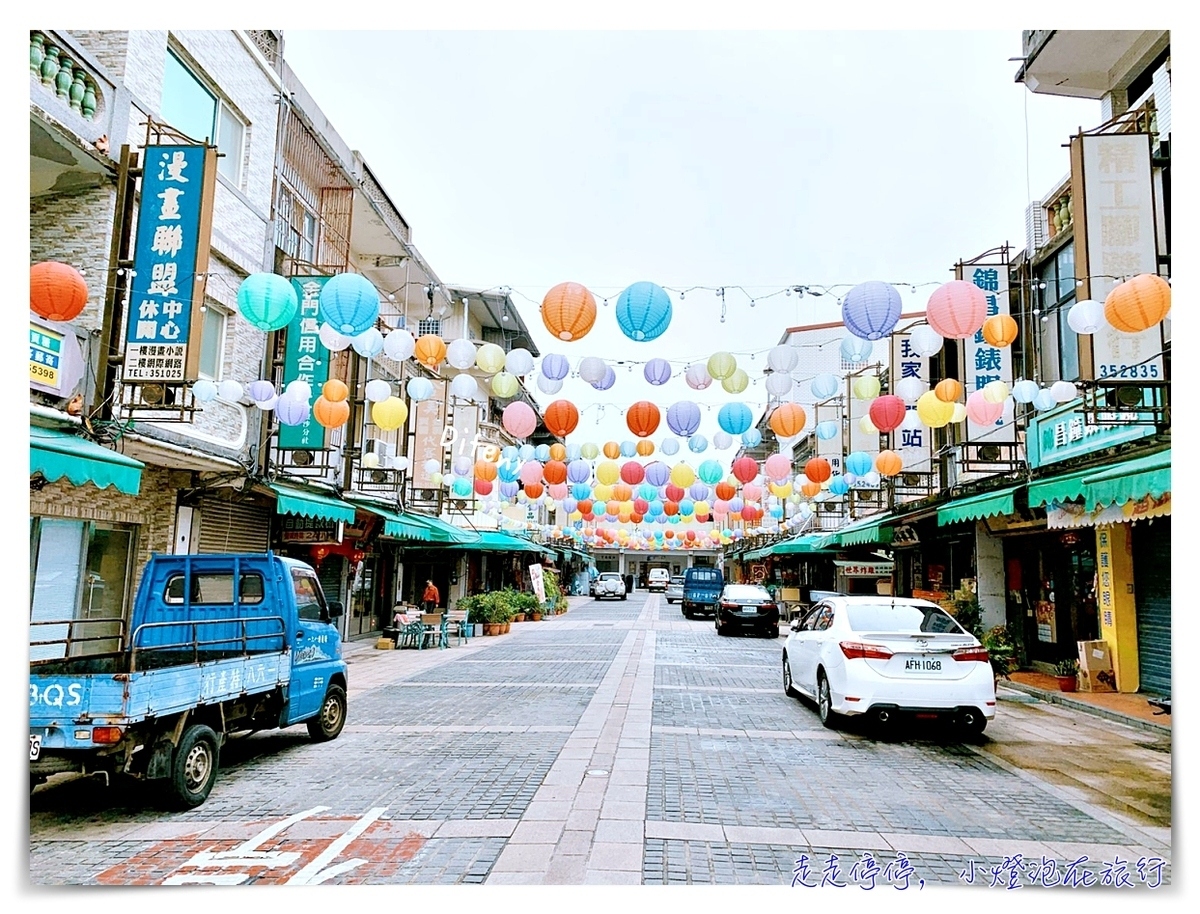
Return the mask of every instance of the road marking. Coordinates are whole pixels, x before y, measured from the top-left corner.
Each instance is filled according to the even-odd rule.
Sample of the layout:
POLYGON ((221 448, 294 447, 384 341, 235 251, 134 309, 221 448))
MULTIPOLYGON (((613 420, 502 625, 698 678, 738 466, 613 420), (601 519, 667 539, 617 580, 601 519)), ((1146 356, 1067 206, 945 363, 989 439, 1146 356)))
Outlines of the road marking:
POLYGON ((324 870, 325 865, 335 858, 386 811, 387 807, 375 807, 362 817, 344 834, 333 842, 319 855, 285 883, 289 885, 315 885, 335 876, 355 868, 366 862, 364 858, 355 858, 324 870))

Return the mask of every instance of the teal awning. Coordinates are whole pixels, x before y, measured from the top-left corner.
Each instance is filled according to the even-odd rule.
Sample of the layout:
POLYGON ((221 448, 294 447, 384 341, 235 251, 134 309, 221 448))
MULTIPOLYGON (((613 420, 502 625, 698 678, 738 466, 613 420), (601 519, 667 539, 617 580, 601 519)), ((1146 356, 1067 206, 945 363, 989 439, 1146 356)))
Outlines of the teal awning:
POLYGON ((741 556, 741 560, 746 561, 750 561, 762 558, 771 553, 771 546, 767 546, 754 549, 741 556))
POLYGON ((891 542, 892 536, 891 527, 885 528, 885 524, 893 520, 886 517, 872 516, 858 521, 836 532, 833 536, 833 541, 842 546, 851 545, 885 543, 891 542))
POLYGON ((380 517, 384 520, 383 537, 406 540, 432 541, 431 534, 429 528, 412 520, 411 516, 400 513, 389 508, 375 503, 353 499, 356 506, 380 517))
POLYGON ((424 529, 426 535, 422 537, 404 537, 445 545, 460 545, 473 539, 475 535, 472 531, 464 530, 433 516, 407 512, 402 515, 405 524, 412 526, 418 526, 424 529))
POLYGON ((461 548, 482 551, 543 552, 543 547, 536 544, 524 538, 499 531, 480 531, 473 534, 469 531, 462 531, 473 537, 458 544, 461 548))
POLYGON ((820 534, 809 534, 787 540, 774 544, 771 548, 771 553, 775 555, 808 554, 825 551, 827 536, 820 534))
POLYGON ((1086 486, 1085 480, 1089 476, 1098 474, 1102 468, 1094 467, 1090 469, 1039 480, 1029 484, 1029 506, 1035 507, 1055 502, 1060 503, 1077 500, 1083 496, 1086 486))
POLYGON ((954 501, 938 509, 937 520, 938 526, 964 521, 979 519, 994 515, 1008 515, 1014 511, 1014 496, 1020 485, 1008 487, 954 501))
POLYGON ((1085 478, 1085 498, 1088 506, 1106 506, 1114 503, 1122 505, 1129 501, 1137 501, 1148 496, 1159 498, 1164 494, 1171 491, 1171 448, 1150 455, 1128 459, 1106 470, 1098 471, 1085 478))
POLYGON ((312 490, 302 489, 279 483, 271 483, 270 487, 277 495, 276 510, 278 514, 290 514, 333 521, 353 522, 355 515, 355 507, 331 495, 319 493, 312 490))
POLYGON ((104 447, 75 433, 37 426, 30 426, 30 474, 40 473, 49 482, 54 482, 64 477, 76 487, 91 483, 101 489, 111 486, 120 492, 130 495, 138 495, 143 463, 104 447))

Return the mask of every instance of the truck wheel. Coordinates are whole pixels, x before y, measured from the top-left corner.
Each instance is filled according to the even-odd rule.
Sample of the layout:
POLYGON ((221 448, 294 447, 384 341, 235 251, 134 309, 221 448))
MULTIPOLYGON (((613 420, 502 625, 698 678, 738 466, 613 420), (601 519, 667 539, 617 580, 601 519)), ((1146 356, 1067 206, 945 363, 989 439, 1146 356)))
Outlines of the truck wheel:
POLYGON ((189 727, 185 730, 172 760, 170 783, 170 799, 175 807, 186 809, 194 808, 205 802, 215 782, 218 770, 219 758, 218 741, 216 733, 209 726, 198 724, 189 727))
POLYGON ((307 721, 308 732, 312 740, 316 742, 330 741, 336 738, 342 730, 345 722, 347 707, 346 693, 342 687, 337 685, 330 685, 326 693, 319 713, 307 721))

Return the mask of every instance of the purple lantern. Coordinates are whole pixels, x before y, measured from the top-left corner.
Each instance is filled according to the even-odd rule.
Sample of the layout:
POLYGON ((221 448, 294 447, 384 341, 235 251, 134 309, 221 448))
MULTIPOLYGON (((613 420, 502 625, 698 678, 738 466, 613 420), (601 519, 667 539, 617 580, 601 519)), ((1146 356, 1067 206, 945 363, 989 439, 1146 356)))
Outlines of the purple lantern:
POLYGON ((689 497, 694 501, 701 501, 707 499, 709 492, 709 488, 704 482, 695 482, 689 487, 688 492, 689 497))
POLYGON ((540 370, 542 375, 548 379, 553 380, 561 380, 565 378, 570 370, 570 365, 568 360, 565 356, 555 353, 545 355, 542 361, 540 370))
POLYGON ((603 377, 593 385, 594 389, 601 391, 611 388, 615 383, 616 377, 614 369, 610 366, 606 366, 605 373, 603 377))
POLYGON ((592 469, 591 465, 588 461, 581 459, 577 459, 568 463, 567 472, 567 478, 572 483, 585 483, 590 481, 592 469))
POLYGON ((515 498, 519 489, 518 483, 514 481, 510 482, 502 482, 499 483, 499 489, 500 495, 506 498, 515 498))
POLYGON ((667 423, 673 433, 682 437, 689 437, 698 430, 701 419, 700 407, 692 401, 678 401, 667 408, 667 423))
POLYGON ((645 467, 645 479, 650 485, 657 486, 663 486, 670 480, 670 468, 665 464, 660 461, 653 461, 645 467))
POLYGON ((280 423, 289 426, 297 426, 303 424, 309 417, 311 410, 307 399, 289 393, 285 393, 279 396, 275 406, 275 413, 280 423))
POLYGON ((655 386, 659 386, 666 383, 670 379, 672 374, 672 370, 668 361, 660 357, 656 357, 648 361, 644 368, 644 376, 647 382, 655 386))

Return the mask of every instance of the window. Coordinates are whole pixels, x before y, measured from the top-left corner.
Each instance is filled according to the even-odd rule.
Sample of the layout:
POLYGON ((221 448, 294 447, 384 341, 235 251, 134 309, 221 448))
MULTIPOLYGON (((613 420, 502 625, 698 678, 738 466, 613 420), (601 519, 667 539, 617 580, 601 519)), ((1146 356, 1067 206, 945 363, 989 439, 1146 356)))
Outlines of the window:
POLYGON ((431 335, 441 336, 441 320, 434 318, 420 319, 418 327, 418 336, 431 335))
POLYGON ((927 633, 943 633, 964 634, 963 630, 951 616, 939 607, 916 606, 909 604, 868 604, 847 606, 849 628, 856 632, 870 632, 912 634, 927 633))
POLYGON ((314 215, 304 209, 302 220, 302 226, 298 256, 298 260, 308 263, 314 263, 317 231, 317 221, 314 215))
POLYGON ((1067 314, 1076 299, 1076 286, 1073 242, 1066 245, 1038 268, 1036 294, 1040 315, 1036 317, 1041 353, 1041 372, 1043 384, 1059 380, 1076 380, 1079 376, 1078 336, 1069 326, 1067 314))
MULTIPOLYGON (((199 573, 192 576, 190 603, 206 605, 232 605, 234 601, 232 588, 233 576, 232 572, 218 573, 199 573)), ((264 595, 264 585, 262 575, 255 573, 241 574, 238 602, 244 604, 256 604, 262 602, 264 595)), ((185 577, 182 573, 169 576, 165 587, 164 602, 173 605, 184 604, 184 585, 185 577)))
POLYGON ((240 188, 245 142, 246 123, 188 69, 174 53, 168 51, 164 75, 161 115, 167 123, 195 140, 208 140, 214 143, 223 155, 218 159, 218 172, 240 188))
POLYGON ((300 619, 320 621, 324 618, 324 602, 318 582, 309 575, 297 569, 293 569, 292 573, 294 593, 300 619))
POLYGON ((199 371, 200 376, 212 380, 219 380, 223 363, 223 354, 225 342, 226 314, 212 303, 206 301, 203 317, 199 371))

